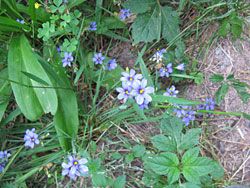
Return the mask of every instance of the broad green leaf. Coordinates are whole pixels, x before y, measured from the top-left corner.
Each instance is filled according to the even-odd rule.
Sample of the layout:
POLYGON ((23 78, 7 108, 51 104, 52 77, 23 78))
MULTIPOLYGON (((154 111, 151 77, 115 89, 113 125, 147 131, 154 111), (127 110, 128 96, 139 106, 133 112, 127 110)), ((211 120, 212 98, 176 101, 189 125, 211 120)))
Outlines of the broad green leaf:
POLYGON ((114 182, 113 187, 114 188, 124 188, 126 183, 126 176, 124 175, 118 177, 117 178, 114 182))
POLYGON ((218 162, 214 161, 213 161, 212 165, 213 167, 213 171, 210 173, 213 179, 215 180, 219 180, 223 178, 224 174, 224 170, 220 164, 218 162))
POLYGON ((92 182, 94 187, 107 187, 108 185, 108 183, 107 178, 103 175, 105 174, 98 174, 96 173, 92 175, 92 182))
POLYGON ((182 184, 181 183, 180 188, 201 188, 201 187, 195 184, 188 182, 186 183, 182 184))
POLYGON ((224 80, 224 76, 220 74, 213 74, 209 79, 210 81, 215 83, 220 82, 222 82, 224 80))
POLYGON ((165 152, 167 153, 162 153, 157 156, 153 157, 148 159, 148 163, 147 163, 149 167, 150 168, 156 173, 160 175, 167 175, 168 177, 168 182, 171 184, 178 180, 179 178, 180 172, 178 168, 179 162, 178 158, 175 153, 165 152))
POLYGON ((9 98, 11 94, 12 91, 11 90, 10 83, 8 81, 8 70, 6 69, 4 69, 0 71, 0 123, 1 121, 3 116, 9 102, 9 98))
POLYGON ((40 78, 33 74, 26 72, 23 71, 21 72, 29 78, 33 80, 46 86, 49 86, 49 84, 40 78))
POLYGON ((183 134, 181 144, 179 148, 181 150, 189 149, 198 144, 199 142, 199 137, 201 133, 201 129, 199 128, 192 128, 194 129, 190 129, 185 133, 187 134, 183 134))
POLYGON ((123 6, 127 9, 129 9, 134 13, 143 13, 147 11, 151 6, 156 5, 156 1, 154 0, 129 0, 125 2, 124 2, 123 6))
POLYGON ((55 65, 54 67, 41 59, 40 60, 45 70, 48 72, 51 79, 54 85, 54 86, 58 87, 57 91, 58 99, 58 108, 53 120, 54 121, 54 125, 57 132, 58 137, 61 147, 65 150, 70 150, 72 146, 72 142, 76 137, 78 130, 79 123, 78 114, 78 108, 76 96, 74 92, 71 87, 70 83, 64 70, 60 65, 55 65))
POLYGON ((132 149, 132 151, 135 157, 142 157, 145 153, 146 150, 144 146, 142 145, 135 145, 132 149))
POLYGON ((160 12, 158 7, 155 7, 152 13, 141 14, 139 15, 138 16, 135 21, 132 25, 132 34, 134 41, 135 45, 136 44, 140 42, 151 42, 156 39, 158 41, 160 40, 161 32, 161 19, 160 12))
POLYGON ((186 180, 187 180, 194 183, 198 183, 200 182, 199 177, 210 173, 213 171, 213 167, 212 163, 213 161, 205 157, 197 157, 196 160, 186 160, 184 164, 183 162, 183 170, 182 172, 186 180))
POLYGON ((155 148, 156 148, 161 151, 165 151, 172 152, 177 151, 177 146, 175 140, 170 137, 167 137, 163 135, 157 135, 153 137, 152 136, 151 140, 155 148))
POLYGON ((34 75, 41 80, 45 81, 42 83, 36 79, 35 81, 34 78, 30 79, 32 85, 35 93, 45 113, 50 113, 54 115, 56 113, 58 104, 56 91, 55 90, 47 74, 41 65, 38 61, 37 58, 33 52, 31 46, 30 46, 28 41, 24 35, 21 35, 21 36, 17 38, 18 44, 21 50, 21 53, 15 55, 20 55, 22 58, 22 64, 25 68, 24 69, 26 70, 21 70, 22 73, 26 71, 26 77, 27 73, 30 75, 34 75), (46 88, 46 84, 43 84, 47 83, 51 86, 50 88, 46 88))
POLYGON ((225 97, 229 89, 229 85, 227 84, 223 84, 217 91, 215 94, 215 98, 216 104, 218 104, 219 105, 225 97))
POLYGON ((184 153, 184 155, 182 157, 182 161, 183 165, 188 164, 195 162, 195 160, 196 160, 198 156, 200 151, 198 147, 197 147, 190 149, 184 153))
POLYGON ((20 37, 16 38, 13 38, 10 44, 8 58, 8 67, 9 79, 12 80, 11 85, 16 101, 20 109, 26 118, 32 121, 36 120, 42 115, 43 111, 43 110, 39 101, 32 87, 31 80, 22 73, 22 71, 26 71, 23 61, 23 50, 21 49, 20 38, 20 37))
POLYGON ((168 42, 170 42, 177 37, 177 36, 180 32, 179 27, 179 17, 178 13, 171 8, 171 7, 166 6, 161 8, 162 22, 162 35, 164 39, 168 42))

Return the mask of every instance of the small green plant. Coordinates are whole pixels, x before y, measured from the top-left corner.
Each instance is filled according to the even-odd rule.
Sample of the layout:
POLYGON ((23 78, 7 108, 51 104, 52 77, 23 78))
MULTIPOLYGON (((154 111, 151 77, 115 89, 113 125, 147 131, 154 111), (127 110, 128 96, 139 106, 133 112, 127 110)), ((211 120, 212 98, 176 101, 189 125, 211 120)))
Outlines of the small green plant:
POLYGON ((235 79, 234 75, 232 74, 231 74, 225 78, 224 77, 223 75, 219 74, 215 74, 211 76, 210 79, 213 83, 217 83, 221 84, 215 95, 215 99, 217 104, 220 104, 225 97, 230 87, 233 87, 237 92, 243 102, 245 103, 249 100, 250 96, 250 95, 247 91, 247 90, 250 86, 249 85, 245 83, 240 81, 239 79, 235 79))
POLYGON ((160 128, 163 133, 152 137, 152 141, 153 145, 157 150, 157 152, 153 154, 149 154, 144 160, 145 160, 144 164, 146 169, 148 169, 144 177, 145 183, 153 182, 152 186, 155 187, 200 187, 204 183, 203 178, 210 179, 210 183, 213 180, 219 179, 223 177, 223 170, 217 162, 209 158, 200 156, 199 137, 201 133, 201 129, 199 128, 188 129, 183 132, 183 123, 177 118, 169 116, 168 118, 162 120, 160 128), (152 176, 153 179, 150 178, 152 172, 156 174, 152 176))

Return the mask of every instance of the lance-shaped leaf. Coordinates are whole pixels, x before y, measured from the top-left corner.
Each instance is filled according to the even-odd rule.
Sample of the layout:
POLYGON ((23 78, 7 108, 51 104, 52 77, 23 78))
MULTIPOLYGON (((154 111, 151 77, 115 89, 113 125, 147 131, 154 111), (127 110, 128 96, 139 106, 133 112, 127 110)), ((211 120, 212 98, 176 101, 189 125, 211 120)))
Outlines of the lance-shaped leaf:
MULTIPOLYGON (((34 79, 30 79, 34 90, 37 97, 45 113, 50 113, 54 115, 56 113, 58 104, 56 91, 55 90, 47 74, 37 59, 37 58, 33 52, 31 46, 30 46, 28 41, 24 35, 22 35, 22 36, 18 38, 19 44, 19 46, 21 50, 21 54, 19 54, 22 58, 22 64, 25 68, 25 70, 21 72, 27 72, 26 74, 28 73, 34 75, 41 80, 43 80, 44 83, 34 79), (48 87, 46 83, 48 83, 50 87, 48 87)), ((28 75, 23 75, 26 76, 28 75)))
POLYGON ((43 110, 39 101, 32 86, 31 81, 28 77, 23 74, 22 71, 26 71, 23 61, 23 56, 22 54, 23 52, 20 46, 20 37, 18 38, 13 38, 11 42, 9 47, 8 60, 8 69, 9 79, 12 80, 11 85, 16 101, 21 111, 27 119, 28 119, 32 121, 36 120, 42 115, 43 111, 43 110))

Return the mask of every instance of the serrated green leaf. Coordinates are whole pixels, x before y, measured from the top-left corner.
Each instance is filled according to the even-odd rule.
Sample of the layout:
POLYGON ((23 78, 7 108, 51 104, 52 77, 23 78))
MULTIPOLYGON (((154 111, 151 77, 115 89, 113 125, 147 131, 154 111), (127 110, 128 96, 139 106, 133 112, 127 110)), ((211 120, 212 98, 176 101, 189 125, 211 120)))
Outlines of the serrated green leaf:
POLYGON ((105 178, 104 174, 96 174, 96 173, 92 175, 92 182, 95 187, 106 187, 108 186, 108 182, 106 176, 105 178))
POLYGON ((147 11, 150 7, 156 5, 156 1, 154 0, 129 0, 125 2, 124 2, 123 6, 127 9, 129 9, 134 13, 143 13, 147 11))
POLYGON ((156 39, 158 41, 160 40, 161 32, 161 19, 160 12, 158 7, 155 7, 152 13, 151 14, 149 13, 138 15, 138 16, 135 21, 132 25, 132 34, 134 41, 135 45, 136 44, 140 42, 151 42, 156 39))
POLYGON ((228 20, 224 20, 226 21, 223 21, 219 28, 218 33, 220 36, 224 37, 228 36, 227 35, 230 31, 230 22, 229 24, 228 20))
POLYGON ((198 183, 200 182, 199 177, 210 173, 213 171, 213 167, 212 163, 213 161, 205 157, 197 157, 196 160, 187 160, 183 166, 183 170, 182 172, 186 180, 187 180, 193 183, 198 183))
POLYGON ((183 165, 192 163, 196 160, 198 156, 200 151, 198 147, 196 147, 191 149, 190 149, 186 151, 182 157, 182 163, 183 165))
POLYGON ((180 172, 178 168, 179 162, 178 158, 175 153, 165 152, 167 153, 162 153, 155 157, 151 158, 148 159, 148 163, 147 163, 149 167, 150 168, 156 173, 160 175, 167 175, 169 184, 171 184, 178 180, 179 178, 180 172))
POLYGON ((181 183, 180 188, 202 188, 196 184, 195 184, 188 182, 183 184, 182 185, 181 183))
POLYGON ((169 118, 165 118, 161 121, 161 125, 160 126, 162 131, 167 135, 171 136, 175 138, 176 141, 177 139, 179 143, 180 142, 182 129, 183 129, 183 123, 179 118, 172 116, 167 117, 169 118))
POLYGON ((215 83, 222 82, 224 80, 224 76, 220 74, 214 74, 208 79, 212 82, 215 83))
POLYGON ((240 85, 242 84, 237 84, 235 83, 232 85, 237 92, 241 99, 244 103, 247 103, 250 97, 250 94, 248 93, 246 88, 244 84, 240 85))
POLYGON ((114 182, 113 187, 116 188, 124 188, 126 183, 126 177, 127 176, 123 175, 118 177, 117 178, 114 182))
POLYGON ((179 17, 178 13, 171 8, 171 7, 166 6, 161 8, 162 20, 162 35, 164 39, 168 42, 170 42, 177 37, 180 32, 179 27, 179 17))
POLYGON ((189 149, 193 147, 199 143, 199 137, 201 133, 201 130, 203 129, 197 128, 192 128, 194 129, 190 129, 186 132, 187 133, 183 135, 182 138, 181 144, 179 148, 181 150, 189 149))
POLYGON ((224 174, 224 170, 220 164, 218 162, 214 161, 213 161, 212 165, 213 167, 213 171, 210 173, 213 179, 215 180, 219 180, 223 178, 224 174))
POLYGON ((152 136, 151 140, 155 148, 156 148, 161 151, 165 151, 172 152, 177 151, 177 147, 176 143, 174 139, 171 139, 171 137, 167 137, 163 135, 157 135, 153 137, 152 136))
POLYGON ((218 104, 219 105, 225 97, 229 89, 229 85, 227 84, 223 84, 217 91, 215 94, 215 98, 216 104, 218 104))
POLYGON ((142 157, 144 154, 146 150, 144 146, 142 145, 135 145, 132 149, 132 151, 135 157, 142 157))

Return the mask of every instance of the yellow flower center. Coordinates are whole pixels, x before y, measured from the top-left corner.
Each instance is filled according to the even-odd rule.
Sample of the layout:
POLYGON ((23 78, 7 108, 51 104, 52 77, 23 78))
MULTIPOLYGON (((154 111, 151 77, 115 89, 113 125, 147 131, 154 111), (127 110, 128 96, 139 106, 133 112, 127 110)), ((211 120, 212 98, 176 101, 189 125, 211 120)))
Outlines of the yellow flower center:
POLYGON ((144 93, 144 89, 140 89, 139 93, 141 94, 144 93))
POLYGON ((34 5, 36 10, 37 9, 41 6, 41 3, 40 5, 37 1, 34 5))
POLYGON ((77 165, 79 163, 76 161, 75 160, 74 165, 77 165))
POLYGON ((127 94, 129 94, 129 92, 127 91, 124 92, 127 94))
POLYGON ((128 79, 131 81, 134 79, 131 77, 128 79))

